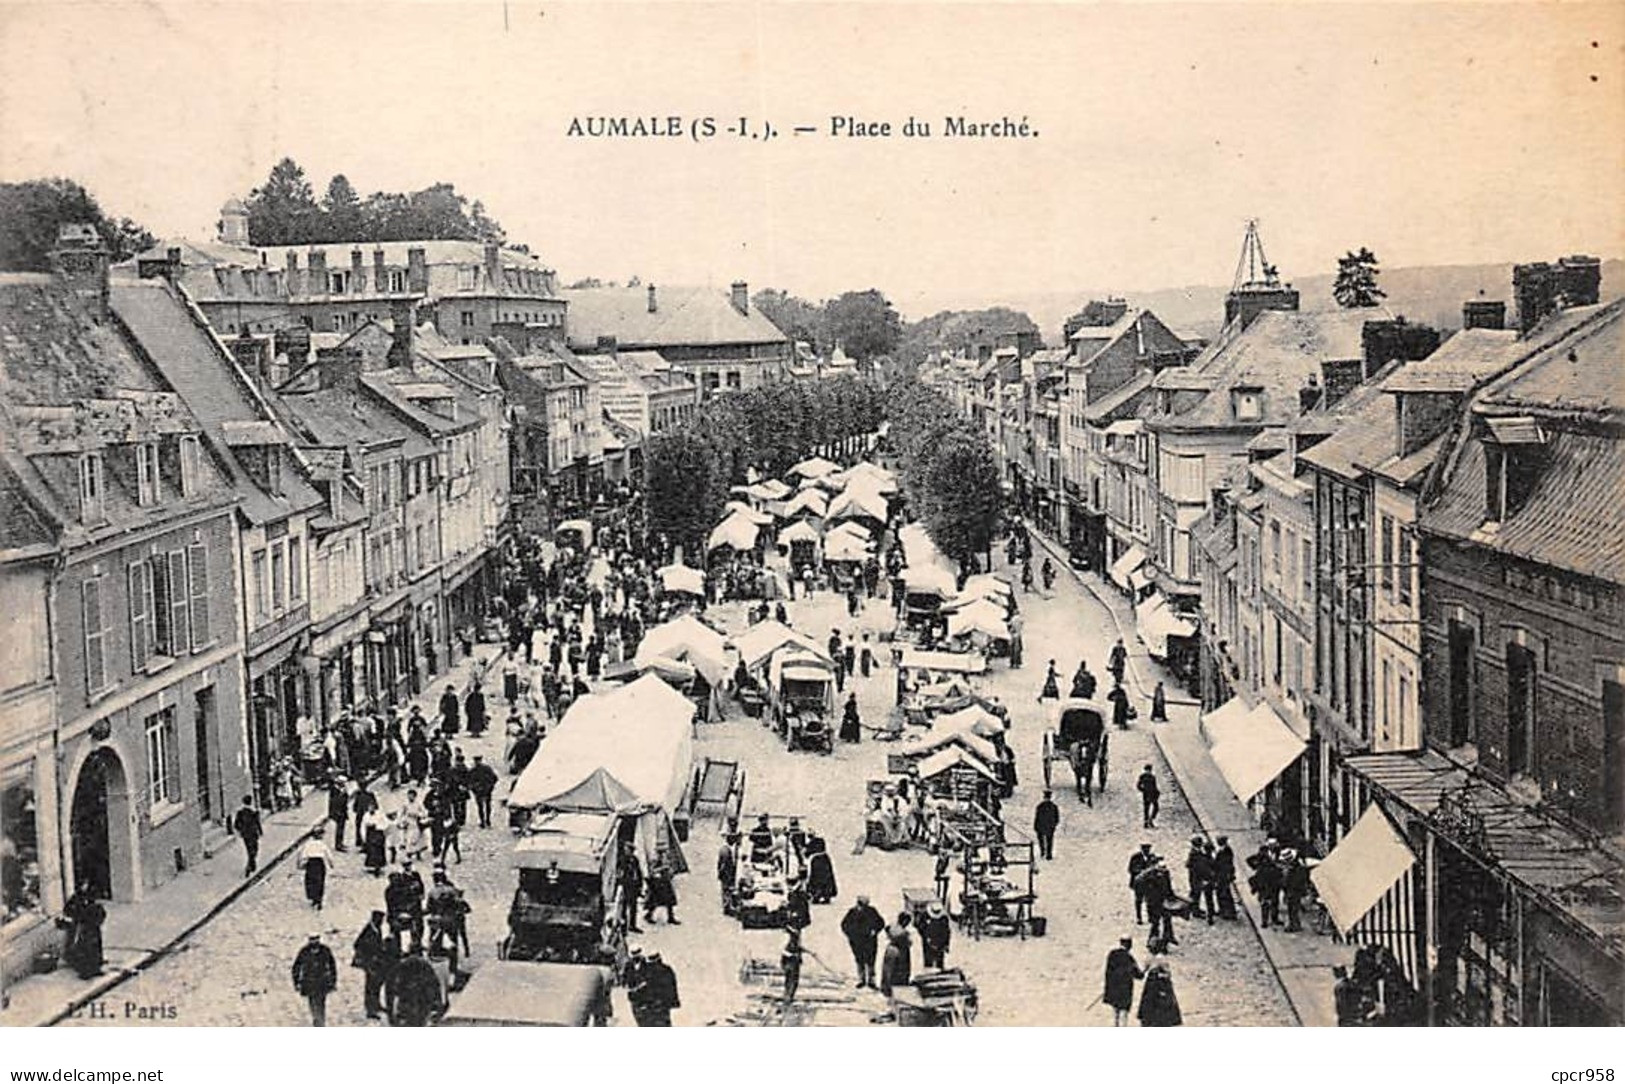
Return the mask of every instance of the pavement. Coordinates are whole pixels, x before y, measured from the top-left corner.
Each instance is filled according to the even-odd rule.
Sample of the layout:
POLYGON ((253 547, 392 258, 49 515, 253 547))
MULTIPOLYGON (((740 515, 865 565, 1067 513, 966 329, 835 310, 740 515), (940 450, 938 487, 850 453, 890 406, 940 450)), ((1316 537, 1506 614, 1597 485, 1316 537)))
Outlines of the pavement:
MULTIPOLYGON (((6 988, 7 1006, 0 1013, 0 1027, 52 1026, 79 1013, 108 1012, 112 1021, 146 1022, 142 1010, 164 1003, 109 995, 162 960, 252 889, 277 873, 283 860, 295 851, 326 818, 327 791, 307 788, 302 805, 262 817, 265 833, 261 841, 258 871, 245 877, 245 855, 236 838, 226 836, 206 858, 160 886, 147 890, 138 902, 106 904, 107 919, 102 931, 106 963, 101 976, 82 981, 66 964, 49 974, 28 976, 6 988)), ((471 656, 458 662, 450 674, 441 673, 415 701, 429 718, 435 714, 439 695, 448 682, 462 688, 475 667, 487 667, 502 654, 500 645, 478 644, 471 656)))
MULTIPOLYGON (((1200 704, 1195 699, 1167 697, 1169 721, 1161 724, 1148 723, 1149 710, 1142 711, 1140 725, 1151 730, 1165 764, 1206 835, 1226 835, 1239 860, 1257 851, 1266 838, 1249 808, 1236 798, 1214 763, 1199 728, 1200 704)), ((1353 951, 1328 934, 1263 927, 1257 901, 1242 885, 1237 900, 1262 944, 1288 998, 1298 1023, 1307 1026, 1336 1026, 1332 966, 1351 964, 1353 951)), ((1178 687, 1173 675, 1148 653, 1138 637, 1134 609, 1122 592, 1095 573, 1070 568, 1060 544, 1029 524, 1033 536, 1111 616, 1116 628, 1129 650, 1128 682, 1147 704, 1156 682, 1163 681, 1166 690, 1178 687)))

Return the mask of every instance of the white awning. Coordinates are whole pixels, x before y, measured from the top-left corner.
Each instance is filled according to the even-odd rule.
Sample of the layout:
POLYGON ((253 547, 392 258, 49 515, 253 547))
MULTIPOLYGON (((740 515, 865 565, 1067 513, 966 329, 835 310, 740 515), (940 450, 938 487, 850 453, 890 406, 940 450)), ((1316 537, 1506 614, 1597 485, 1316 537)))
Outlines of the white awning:
POLYGON ((1161 596, 1152 596, 1136 608, 1137 630, 1139 637, 1153 657, 1161 659, 1166 658, 1168 653, 1167 646, 1169 637, 1193 637, 1197 631, 1195 624, 1187 618, 1173 612, 1161 596))
POLYGON ((1143 431, 1144 422, 1140 419, 1123 419, 1113 422, 1105 428, 1105 433, 1110 436, 1121 435, 1133 435, 1143 431))
POLYGON ((790 473, 805 478, 818 478, 839 471, 839 465, 821 457, 813 457, 797 464, 791 468, 790 473))
POLYGON ((1200 717, 1200 728, 1210 747, 1216 746, 1227 737, 1231 729, 1242 722, 1251 710, 1244 699, 1238 696, 1234 696, 1219 707, 1200 717))
POLYGON ((1212 758, 1233 791, 1242 802, 1250 801, 1292 764, 1305 748, 1305 744, 1274 711, 1267 703, 1261 701, 1242 722, 1226 732, 1224 737, 1211 751, 1212 758))
POLYGON ((679 565, 669 565, 658 570, 663 589, 668 593, 679 592, 701 597, 705 595, 705 584, 704 575, 698 570, 679 565))
POLYGON ((1003 607, 987 600, 979 600, 948 616, 948 631, 950 636, 972 633, 977 633, 999 640, 1009 640, 1009 631, 1003 607))
POLYGON ((817 529, 804 519, 793 523, 778 534, 778 539, 780 543, 809 542, 816 543, 820 541, 820 535, 817 529))
POLYGON ((759 529, 756 524, 737 514, 733 514, 710 533, 708 541, 708 550, 726 547, 739 551, 745 551, 754 548, 758 537, 759 529))
POLYGON ((1127 588, 1130 584, 1128 579, 1129 573, 1138 569, 1146 561, 1147 556, 1144 550, 1137 546, 1132 546, 1110 567, 1110 578, 1120 586, 1127 588))
POLYGON ((1362 815, 1349 833, 1338 843, 1329 856, 1311 870, 1310 877, 1340 933, 1346 933, 1365 916, 1416 861, 1415 855, 1379 806, 1372 804, 1362 815))
POLYGON ((852 534, 843 532, 831 532, 825 540, 824 555, 825 560, 834 562, 851 561, 865 561, 870 555, 868 544, 852 534))

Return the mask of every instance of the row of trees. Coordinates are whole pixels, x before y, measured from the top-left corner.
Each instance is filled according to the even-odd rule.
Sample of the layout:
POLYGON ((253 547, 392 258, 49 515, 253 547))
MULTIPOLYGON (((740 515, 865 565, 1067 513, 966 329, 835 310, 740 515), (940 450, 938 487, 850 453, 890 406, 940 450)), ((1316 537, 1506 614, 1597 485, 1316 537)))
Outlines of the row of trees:
POLYGON ((91 224, 97 229, 114 263, 127 259, 155 244, 153 234, 129 217, 115 217, 106 213, 92 194, 76 181, 61 177, 0 183, 0 271, 50 271, 49 254, 55 246, 61 224, 91 224))
POLYGON ((471 201, 457 192, 453 184, 441 182, 411 193, 376 192, 363 199, 343 173, 331 178, 319 202, 303 169, 293 159, 285 157, 273 167, 264 184, 254 189, 247 200, 249 239, 255 245, 307 244, 423 240, 460 240, 503 241, 506 237, 501 225, 489 216, 480 200, 471 201))
POLYGON ((815 303, 774 288, 758 291, 751 300, 790 340, 809 342, 820 355, 831 354, 837 345, 848 355, 859 362, 874 362, 894 354, 903 336, 902 317, 879 289, 846 292, 834 298, 815 303))
POLYGON ((846 377, 817 383, 779 382, 714 398, 703 405, 691 422, 671 433, 653 436, 645 443, 645 495, 650 532, 663 532, 690 554, 703 553, 706 537, 722 516, 731 486, 742 482, 752 466, 767 477, 782 477, 792 465, 814 454, 848 455, 854 453, 862 437, 876 430, 885 416, 882 388, 868 381, 846 377))
POLYGON ((978 556, 989 551, 1000 523, 1002 508, 1001 478, 990 441, 974 422, 957 412, 949 399, 925 385, 910 381, 889 389, 886 402, 889 441, 899 457, 901 479, 912 508, 942 552, 965 568, 971 568, 978 556))

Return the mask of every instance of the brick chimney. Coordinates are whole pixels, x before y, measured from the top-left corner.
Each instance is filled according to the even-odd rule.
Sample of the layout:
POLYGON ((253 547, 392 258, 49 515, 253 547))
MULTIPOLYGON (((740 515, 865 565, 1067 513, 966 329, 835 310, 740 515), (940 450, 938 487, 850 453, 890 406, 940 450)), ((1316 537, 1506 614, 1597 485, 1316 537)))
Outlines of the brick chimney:
POLYGON ((1452 392, 1406 392, 1396 393, 1398 418, 1396 453, 1402 456, 1410 455, 1443 433, 1459 413, 1462 395, 1452 392))
POLYGON ((106 318, 109 308, 109 256, 96 227, 85 223, 63 223, 59 226, 56 248, 49 254, 54 271, 92 310, 98 319, 106 318))
POLYGON ((1559 298, 1564 308, 1599 304, 1601 269, 1599 258, 1585 255, 1572 255, 1558 260, 1559 298))
POLYGON ((362 370, 363 359, 360 350, 353 347, 333 347, 319 349, 315 355, 320 389, 355 389, 362 370))
POLYGON ((287 356, 290 371, 299 371, 310 361, 310 331, 302 326, 295 327, 279 330, 274 333, 274 352, 287 356))
POLYGON ((1323 400, 1325 407, 1329 408, 1339 402, 1352 390, 1361 383, 1365 361, 1362 357, 1350 359, 1327 359, 1322 361, 1321 366, 1324 389, 1323 400))
POLYGON ((349 292, 354 293, 363 292, 364 274, 364 260, 362 251, 357 247, 353 247, 351 253, 351 281, 349 285, 349 292))
POLYGON ((310 293, 328 294, 330 285, 328 279, 325 250, 317 248, 312 248, 307 251, 308 274, 308 282, 310 293))
POLYGON ((1423 324, 1413 324, 1401 317, 1391 320, 1369 320, 1362 326, 1362 347, 1364 359, 1364 378, 1369 379, 1395 360, 1419 360, 1432 354, 1439 347, 1440 335, 1436 330, 1423 324))
POLYGON ((650 314, 658 312, 657 292, 655 284, 650 284, 647 288, 647 310, 650 314))
POLYGON ((411 368, 413 356, 412 345, 412 334, 415 322, 415 302, 408 299, 398 299, 391 302, 392 337, 386 364, 390 367, 411 368))
POLYGON ((380 294, 388 292, 389 283, 384 251, 381 247, 375 247, 372 254, 373 258, 373 291, 380 294))
POLYGON ((1464 329, 1482 329, 1501 330, 1505 329, 1506 313, 1506 303, 1502 301, 1474 299, 1463 302, 1462 313, 1462 325, 1464 329))
POLYGON ((503 288, 504 282, 501 263, 501 245, 491 240, 484 243, 484 264, 486 276, 493 291, 499 291, 503 288))
POLYGON ((731 286, 731 302, 734 308, 742 315, 749 315, 748 285, 742 281, 734 281, 731 286))
POLYGON ((414 246, 407 249, 408 265, 407 285, 409 292, 416 294, 426 294, 428 287, 428 273, 425 248, 414 246))
POLYGON ((182 276, 183 266, 182 250, 177 247, 166 248, 166 254, 161 273, 164 278, 173 283, 179 282, 182 276))
POLYGON ((302 274, 299 267, 299 258, 296 251, 287 251, 285 264, 287 293, 289 297, 296 297, 304 294, 302 274))
POLYGON ((1225 320, 1226 326, 1239 319, 1243 330, 1265 311, 1299 311, 1299 293, 1289 286, 1276 286, 1247 284, 1229 293, 1226 298, 1225 320))

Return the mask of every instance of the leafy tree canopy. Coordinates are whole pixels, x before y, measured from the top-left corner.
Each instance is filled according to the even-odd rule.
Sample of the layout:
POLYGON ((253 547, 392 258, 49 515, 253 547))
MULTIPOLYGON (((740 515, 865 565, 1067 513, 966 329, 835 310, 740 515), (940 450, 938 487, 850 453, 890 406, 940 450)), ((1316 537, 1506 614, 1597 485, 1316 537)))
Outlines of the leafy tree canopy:
POLYGON ((1376 282, 1379 274, 1378 259, 1370 249, 1362 246, 1358 251, 1351 251, 1339 258, 1336 278, 1333 285, 1333 296, 1339 306, 1346 308, 1363 308, 1376 307, 1386 295, 1376 282))
POLYGON ((49 254, 56 245, 60 225, 82 223, 94 225, 114 262, 125 260, 156 243, 151 233, 130 218, 107 216, 96 199, 81 184, 68 178, 58 177, 0 184, 0 269, 11 271, 46 271, 51 269, 49 254))
POLYGON ((441 182, 411 193, 376 192, 362 199, 345 174, 334 175, 319 203, 303 170, 292 158, 284 158, 273 167, 265 183, 251 192, 248 201, 250 242, 257 245, 424 240, 505 240, 505 231, 478 199, 471 201, 449 183, 441 182))

